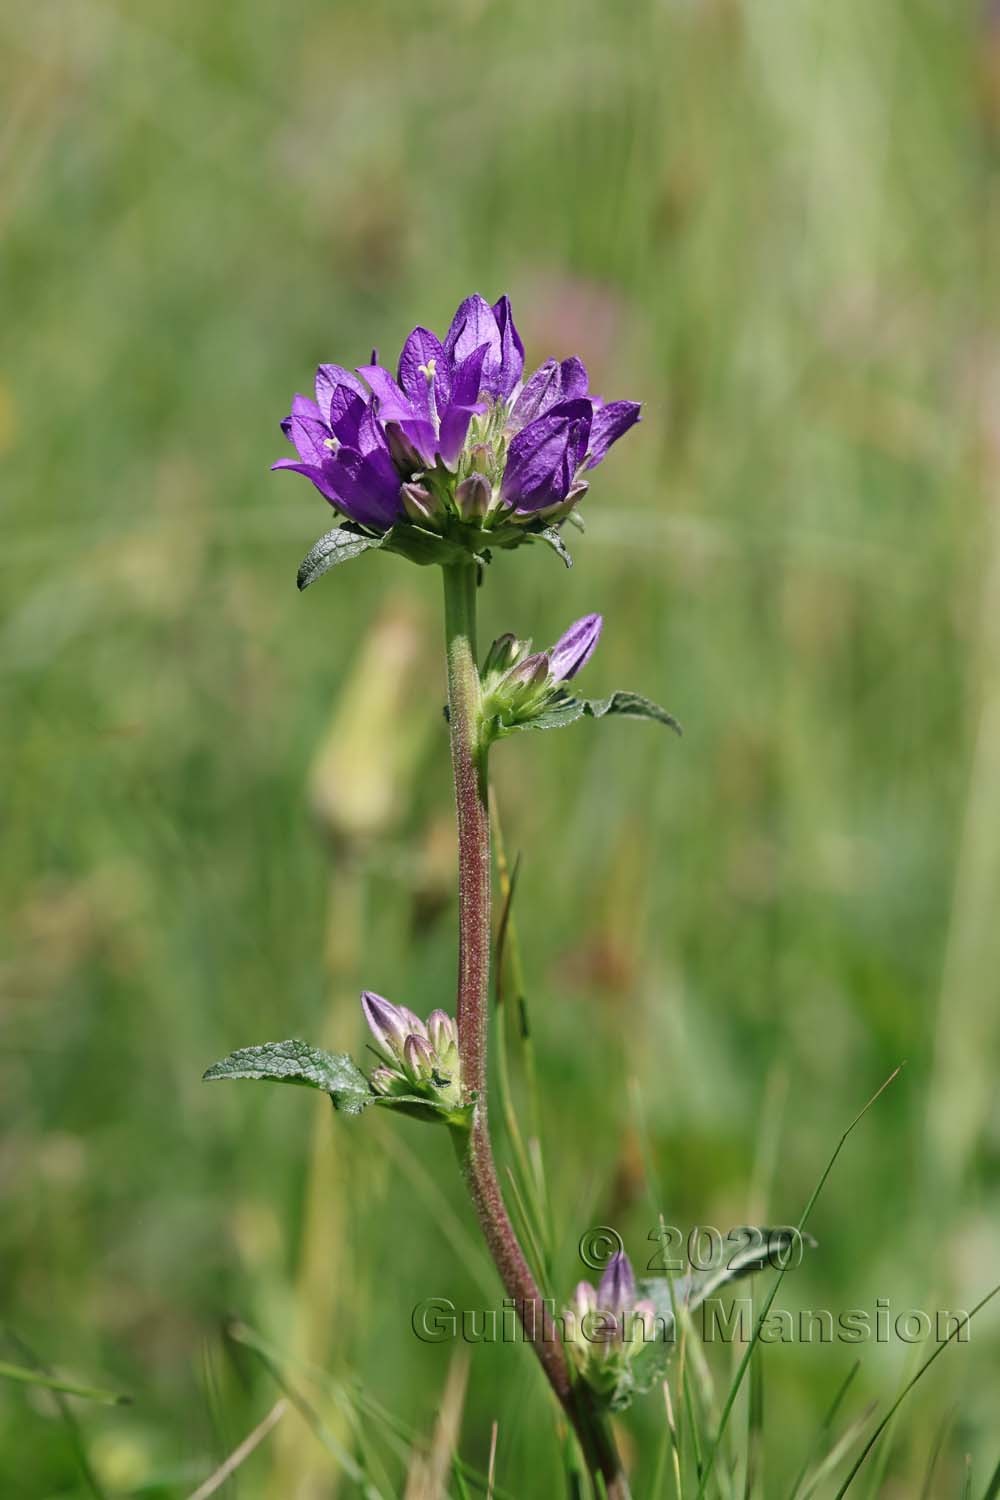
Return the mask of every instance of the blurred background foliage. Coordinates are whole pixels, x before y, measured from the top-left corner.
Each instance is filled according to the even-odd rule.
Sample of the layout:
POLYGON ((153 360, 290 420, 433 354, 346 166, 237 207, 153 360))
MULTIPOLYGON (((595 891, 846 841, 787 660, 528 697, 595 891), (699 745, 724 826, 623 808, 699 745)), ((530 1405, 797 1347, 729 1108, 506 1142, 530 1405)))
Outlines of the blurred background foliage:
MULTIPOLYGON (((585 610, 607 616, 587 690, 633 687, 666 703, 686 725, 683 741, 626 721, 511 741, 494 758, 509 850, 524 853, 518 900, 563 1292, 580 1276, 576 1239, 590 1223, 615 1224, 640 1262, 657 1212, 677 1226, 795 1220, 842 1128, 898 1061, 909 1064, 842 1157, 813 1221, 820 1248, 781 1291, 789 1307, 971 1307, 998 1266, 1000 868, 1000 362, 996 328, 1000 24, 975 6, 935 0, 635 0, 634 4, 223 0, 15 0, 0 13, 0 446, 4 510, 0 1302, 3 1324, 46 1365, 132 1394, 130 1409, 74 1404, 77 1439, 46 1393, 0 1383, 0 1469, 4 1497, 191 1493, 281 1394, 265 1365, 224 1333, 230 1316, 341 1382, 339 1403, 314 1380, 311 1400, 330 1431, 401 1494, 407 1460, 364 1415, 372 1399, 423 1436, 462 1401, 454 1348, 417 1342, 409 1309, 431 1294, 479 1308, 496 1299, 443 1139, 405 1120, 339 1121, 307 1094, 200 1084, 203 1067, 238 1044, 287 1035, 360 1048, 356 996, 363 984, 421 1011, 452 1001, 455 920, 438 577, 391 558, 366 558, 298 597, 294 568, 330 516, 306 483, 266 472, 284 448, 276 423, 321 358, 362 364, 374 343, 391 357, 414 322, 442 328, 467 291, 510 292, 531 360, 580 351, 603 394, 643 399, 646 420, 597 474, 571 574, 543 548, 498 558, 483 597, 485 639, 510 626, 545 643, 585 610)), ((944 1428, 934 1494, 957 1495, 970 1460, 981 1489, 996 1459, 997 1319, 987 1312, 965 1348, 948 1349, 893 1429, 878 1493, 910 1497, 944 1428)), ((859 1352, 851 1410, 892 1397, 915 1351, 892 1344, 774 1346, 763 1357, 766 1495, 787 1490, 825 1405, 859 1352)), ((556 1493, 554 1425, 526 1350, 474 1347, 461 1422, 461 1454, 482 1469, 498 1422, 498 1481, 515 1495, 556 1493)), ((360 1491, 291 1408, 224 1493, 305 1500, 360 1491)), ((650 1494, 664 1411, 650 1396, 621 1424, 639 1495, 650 1494)), ((732 1350, 710 1360, 724 1383, 732 1350)))

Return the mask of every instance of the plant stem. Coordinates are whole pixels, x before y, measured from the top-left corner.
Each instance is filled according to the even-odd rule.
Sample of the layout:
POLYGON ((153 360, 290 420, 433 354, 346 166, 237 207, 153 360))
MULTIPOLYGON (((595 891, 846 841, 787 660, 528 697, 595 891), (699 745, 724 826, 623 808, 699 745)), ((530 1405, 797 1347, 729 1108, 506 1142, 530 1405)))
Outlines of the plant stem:
POLYGON ((443 567, 451 748, 457 808, 459 855, 459 951, 457 1001, 457 1022, 463 1087, 476 1098, 470 1128, 452 1132, 462 1170, 489 1252, 547 1378, 573 1426, 591 1475, 600 1475, 607 1500, 628 1500, 629 1489, 609 1425, 584 1383, 573 1381, 553 1316, 534 1279, 503 1202, 489 1135, 487 1104, 487 1033, 491 944, 491 866, 487 752, 480 739, 479 718, 480 690, 476 641, 477 564, 471 558, 443 567))

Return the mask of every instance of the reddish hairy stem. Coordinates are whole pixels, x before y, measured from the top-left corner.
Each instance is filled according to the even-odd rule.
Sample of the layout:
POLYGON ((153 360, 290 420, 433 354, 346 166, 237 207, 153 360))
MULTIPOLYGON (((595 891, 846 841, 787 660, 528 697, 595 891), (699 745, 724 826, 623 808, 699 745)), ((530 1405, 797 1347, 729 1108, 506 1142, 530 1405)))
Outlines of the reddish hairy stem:
POLYGON ((572 1382, 563 1344, 514 1231, 502 1197, 488 1129, 487 1092, 487 1038, 491 942, 491 862, 486 751, 479 741, 480 684, 476 651, 476 563, 472 559, 444 567, 450 729, 459 841, 459 945, 457 1021, 463 1087, 476 1097, 471 1127, 453 1134, 462 1169, 488 1249, 549 1382, 575 1429, 590 1472, 601 1474, 608 1500, 628 1500, 628 1487, 609 1427, 584 1386, 572 1382))

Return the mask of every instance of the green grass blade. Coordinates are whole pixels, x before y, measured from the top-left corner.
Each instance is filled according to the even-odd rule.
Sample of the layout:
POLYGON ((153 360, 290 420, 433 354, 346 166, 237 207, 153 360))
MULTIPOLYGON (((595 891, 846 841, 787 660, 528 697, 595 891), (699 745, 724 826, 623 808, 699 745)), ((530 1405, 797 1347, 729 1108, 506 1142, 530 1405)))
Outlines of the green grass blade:
POLYGON ((927 1468, 921 1489, 920 1500, 932 1500, 932 1487, 934 1476, 949 1430, 956 1414, 952 1410, 946 1416, 940 1426, 929 1456, 927 1468))
POLYGON ((118 1406, 131 1404, 132 1398, 127 1395, 53 1376, 42 1371, 23 1367, 0 1361, 0 1377, 24 1384, 42 1387, 51 1391, 105 1405, 118 1406))
POLYGON ((1000 1460, 997 1464, 991 1479, 984 1494, 983 1500, 997 1500, 1000 1495, 1000 1460))
POLYGON ((344 1472, 360 1489, 366 1500, 384 1500, 383 1494, 336 1436, 329 1429, 311 1403, 288 1379, 270 1347, 246 1325, 235 1321, 227 1328, 228 1338, 253 1352, 279 1387, 297 1409, 316 1438, 337 1461, 344 1472))
POLYGON ((826 1440, 832 1430, 833 1423, 850 1387, 860 1371, 861 1363, 860 1358, 854 1364, 839 1388, 825 1416, 789 1493, 788 1500, 797 1500, 803 1484, 810 1469, 820 1456, 826 1440))
POLYGON ((959 1324, 938 1346, 904 1387, 883 1419, 876 1428, 833 1500, 841 1500, 845 1494, 870 1453, 906 1397, 935 1361, 944 1351, 956 1336, 1000 1291, 999 1283, 971 1311, 966 1322, 959 1324))
MULTIPOLYGON (((784 1265, 777 1275, 759 1316, 750 1342, 737 1370, 725 1403, 717 1430, 707 1457, 696 1500, 703 1500, 709 1475, 712 1469, 741 1384, 757 1345, 762 1328, 788 1268, 784 1265)), ((856 1127, 901 1071, 901 1064, 890 1075, 850 1123, 838 1142, 797 1224, 797 1230, 801 1234, 833 1168, 845 1144, 856 1127)))

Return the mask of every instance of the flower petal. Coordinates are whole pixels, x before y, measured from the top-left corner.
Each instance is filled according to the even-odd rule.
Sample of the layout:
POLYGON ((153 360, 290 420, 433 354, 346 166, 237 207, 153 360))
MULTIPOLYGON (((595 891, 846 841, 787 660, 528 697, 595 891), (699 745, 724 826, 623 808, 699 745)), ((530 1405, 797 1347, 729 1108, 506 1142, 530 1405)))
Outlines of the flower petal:
MULTIPOLYGON (((482 296, 475 294, 463 302, 457 310, 445 340, 445 348, 454 366, 458 366, 466 357, 484 343, 487 347, 485 369, 489 374, 491 385, 487 387, 493 394, 492 385, 503 363, 501 333, 494 311, 482 296)), ((453 388, 451 400, 457 399, 453 388)))
POLYGON ((451 392, 451 404, 474 407, 477 402, 480 392, 483 367, 490 350, 488 343, 483 343, 470 351, 455 368, 451 392))
POLYGON ((562 361, 560 365, 560 400, 564 401, 586 396, 588 391, 589 379, 586 368, 582 360, 574 356, 562 361))
POLYGON ((560 404, 521 430, 510 443, 501 491, 503 501, 522 511, 535 511, 559 502, 565 497, 573 481, 576 468, 585 449, 592 411, 591 403, 585 399, 560 404))
POLYGON ((318 421, 322 420, 318 406, 309 398, 297 393, 292 399, 290 415, 281 420, 280 427, 285 436, 291 440, 291 426, 293 418, 299 417, 309 421, 318 421))
POLYGON ((641 410, 639 403, 627 401, 617 401, 598 407, 595 412, 590 432, 590 449, 587 467, 592 468, 601 462, 611 445, 640 420, 641 410))
POLYGON ((316 400, 321 414, 325 417, 329 416, 332 398, 338 389, 344 387, 357 396, 364 398, 365 393, 363 387, 355 374, 339 365, 331 364, 323 364, 317 368, 315 383, 316 400))
POLYGON ((500 362, 495 379, 495 389, 491 392, 507 400, 523 373, 524 357, 524 346, 514 323, 509 298, 504 294, 493 306, 492 310, 500 335, 501 347, 500 362))
POLYGON ((309 478, 326 500, 332 505, 341 508, 339 495, 326 469, 319 466, 290 459, 282 459, 271 465, 272 470, 287 470, 302 474, 309 478))
POLYGON ((442 418, 440 430, 437 440, 437 450, 443 462, 450 467, 454 465, 465 443, 469 427, 472 417, 484 409, 478 402, 475 406, 450 405, 442 418))
POLYGON ((437 437, 434 427, 430 422, 420 419, 414 419, 400 423, 401 429, 413 445, 422 461, 420 467, 432 467, 435 460, 437 437))
POLYGON ((359 367, 358 373, 365 379, 377 402, 377 415, 383 423, 389 420, 402 420, 416 416, 412 404, 388 370, 377 364, 359 367))
POLYGON ((377 529, 389 529, 403 513, 400 491, 400 480, 387 450, 383 449, 366 454, 345 446, 337 450, 323 470, 324 478, 332 493, 326 496, 351 519, 377 529))
POLYGON ((450 364, 442 344, 434 333, 418 326, 409 335, 401 352, 398 370, 398 382, 416 413, 428 420, 432 420, 433 414, 430 398, 431 388, 434 393, 434 410, 441 411, 447 405, 451 395, 450 364))
POLYGON ((515 430, 519 430, 543 414, 559 399, 560 387, 559 363, 553 359, 548 359, 527 380, 514 405, 511 416, 511 425, 515 430))
POLYGON ((332 434, 342 443, 352 447, 357 447, 361 422, 367 410, 366 402, 345 384, 336 389, 330 401, 329 423, 332 434))
POLYGON ((401 475, 411 477, 434 465, 437 437, 434 428, 429 421, 415 419, 402 422, 389 421, 385 427, 385 436, 390 453, 401 475))
POLYGON ((518 431, 562 402, 587 397, 588 375, 583 362, 574 356, 559 363, 552 359, 545 362, 531 376, 518 396, 511 413, 511 426, 518 431))
POLYGON ((329 435, 329 430, 326 424, 316 418, 303 417, 292 414, 288 434, 303 462, 320 465, 330 456, 330 449, 326 446, 329 435))

